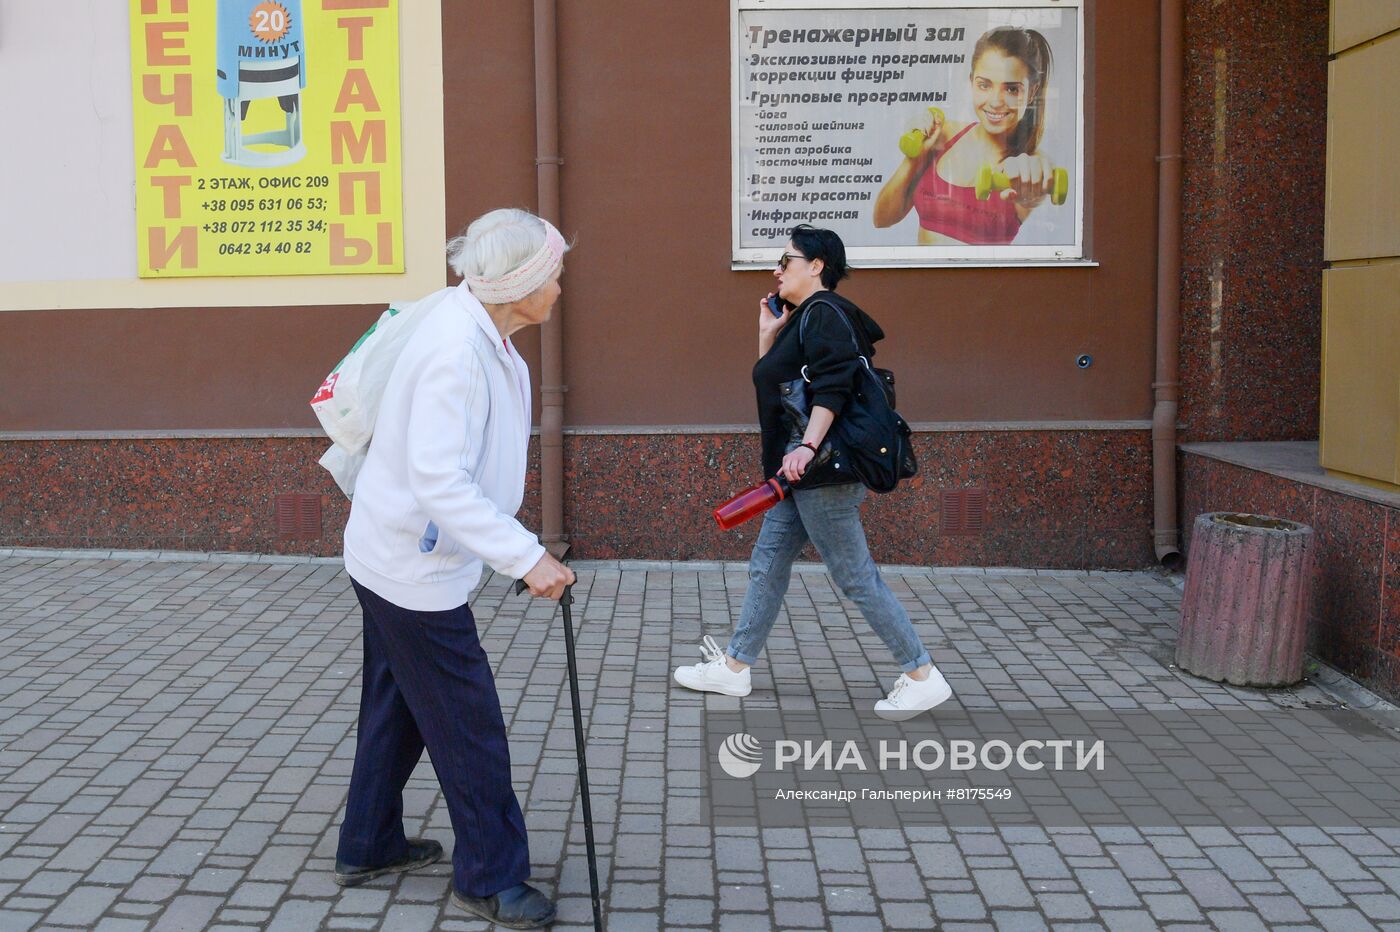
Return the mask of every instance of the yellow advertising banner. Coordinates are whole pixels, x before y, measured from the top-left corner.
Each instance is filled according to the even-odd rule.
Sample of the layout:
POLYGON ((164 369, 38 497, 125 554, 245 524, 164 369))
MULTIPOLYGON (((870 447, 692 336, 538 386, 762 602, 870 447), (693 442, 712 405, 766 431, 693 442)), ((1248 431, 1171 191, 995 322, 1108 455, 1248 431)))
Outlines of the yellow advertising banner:
POLYGON ((403 241, 398 0, 130 0, 139 266, 141 278, 403 272, 403 241))

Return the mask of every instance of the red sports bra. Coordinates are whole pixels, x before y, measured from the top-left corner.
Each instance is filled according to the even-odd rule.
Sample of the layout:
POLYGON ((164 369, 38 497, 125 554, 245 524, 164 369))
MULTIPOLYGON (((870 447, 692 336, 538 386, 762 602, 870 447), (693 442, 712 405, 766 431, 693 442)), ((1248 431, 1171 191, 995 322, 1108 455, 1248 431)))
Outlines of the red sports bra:
POLYGON ((1006 245, 1012 242, 1021 224, 1013 200, 1003 200, 997 193, 985 201, 978 201, 973 187, 953 185, 939 176, 937 170, 943 156, 969 131, 978 124, 972 123, 958 133, 919 180, 914 192, 913 205, 919 217, 921 227, 970 245, 1006 245))

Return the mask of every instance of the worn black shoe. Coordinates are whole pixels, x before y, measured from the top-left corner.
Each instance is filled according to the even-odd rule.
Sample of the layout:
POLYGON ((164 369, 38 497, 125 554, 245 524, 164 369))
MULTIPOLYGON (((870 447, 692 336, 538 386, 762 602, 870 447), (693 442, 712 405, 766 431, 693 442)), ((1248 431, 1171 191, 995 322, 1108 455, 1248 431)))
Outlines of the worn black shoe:
POLYGON ((450 900, 460 908, 503 927, 515 929, 527 929, 543 927, 553 922, 556 916, 556 908, 553 902, 540 891, 524 882, 485 898, 466 897, 453 888, 450 900))
POLYGON ((334 882, 341 887, 353 887, 387 874, 414 870, 435 863, 443 857, 443 848, 441 844, 432 840, 420 838, 409 838, 408 849, 404 856, 390 863, 376 867, 364 867, 349 865, 337 859, 335 866, 334 882))

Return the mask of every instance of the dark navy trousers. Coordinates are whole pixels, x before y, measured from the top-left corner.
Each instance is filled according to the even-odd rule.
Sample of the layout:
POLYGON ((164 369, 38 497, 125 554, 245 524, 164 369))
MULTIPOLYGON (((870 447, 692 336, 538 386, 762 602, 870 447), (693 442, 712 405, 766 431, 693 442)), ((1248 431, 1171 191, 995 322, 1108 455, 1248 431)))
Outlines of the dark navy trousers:
POLYGON ((467 605, 449 611, 425 612, 403 609, 354 582, 363 611, 364 666, 356 754, 337 856, 341 862, 358 867, 376 867, 402 857, 408 849, 402 821, 402 790, 426 747, 443 792, 455 836, 453 876, 455 888, 466 896, 486 897, 522 882, 530 875, 525 823, 511 783, 511 768, 505 727, 491 669, 479 639, 473 615, 467 605))

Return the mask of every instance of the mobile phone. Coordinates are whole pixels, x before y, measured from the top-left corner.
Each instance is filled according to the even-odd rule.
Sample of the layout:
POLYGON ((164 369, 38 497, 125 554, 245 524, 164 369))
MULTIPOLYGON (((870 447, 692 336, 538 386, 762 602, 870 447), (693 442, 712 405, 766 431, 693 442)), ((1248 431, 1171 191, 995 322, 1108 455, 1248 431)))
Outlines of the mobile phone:
POLYGON ((769 308, 775 317, 781 317, 784 312, 784 301, 778 295, 774 294, 767 297, 766 301, 769 308))

